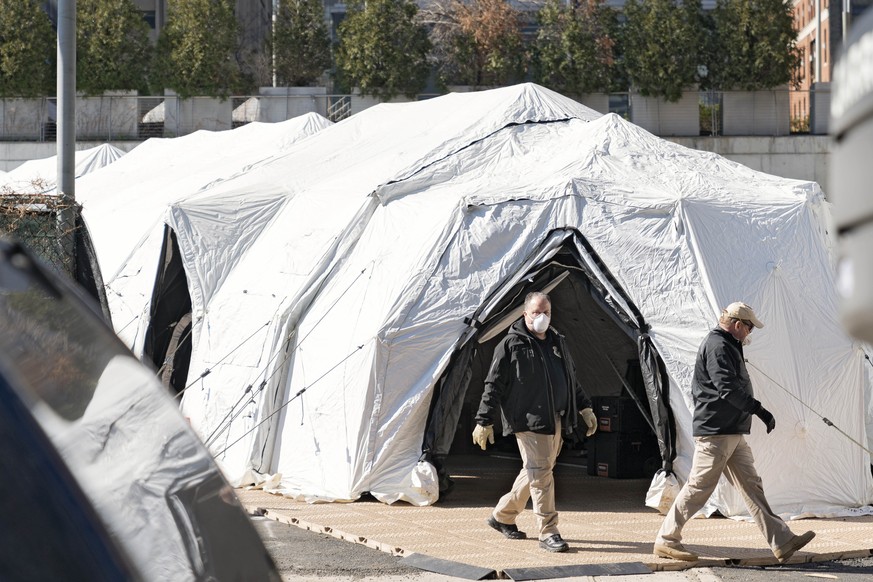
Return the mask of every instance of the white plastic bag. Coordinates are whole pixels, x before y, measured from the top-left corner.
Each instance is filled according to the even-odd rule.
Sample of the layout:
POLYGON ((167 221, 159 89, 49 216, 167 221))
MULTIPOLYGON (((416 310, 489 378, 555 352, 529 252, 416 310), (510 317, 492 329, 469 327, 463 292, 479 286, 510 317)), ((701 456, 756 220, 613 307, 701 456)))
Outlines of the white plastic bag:
POLYGON ((645 505, 654 509, 657 509, 660 514, 664 515, 670 508, 681 488, 677 478, 672 472, 661 469, 655 475, 647 492, 645 505))

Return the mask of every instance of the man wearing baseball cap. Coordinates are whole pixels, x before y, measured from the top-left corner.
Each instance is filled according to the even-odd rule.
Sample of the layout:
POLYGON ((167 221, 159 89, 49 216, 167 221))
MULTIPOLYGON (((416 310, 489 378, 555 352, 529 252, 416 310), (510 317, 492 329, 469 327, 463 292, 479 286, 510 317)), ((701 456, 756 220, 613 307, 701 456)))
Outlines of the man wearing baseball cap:
POLYGON ((761 480, 755 468, 752 452, 743 436, 750 433, 752 415, 756 416, 765 424, 768 435, 775 427, 775 419, 754 396, 743 353, 743 347, 753 329, 765 327, 751 307, 739 301, 727 306, 721 313, 718 326, 708 333, 698 351, 692 385, 694 403, 693 428, 695 447, 692 466, 688 479, 667 513, 654 544, 654 554, 660 557, 695 562, 699 557, 681 545, 681 531, 686 522, 705 505, 722 475, 741 493, 752 517, 765 537, 776 558, 782 563, 813 539, 814 532, 809 531, 801 535, 794 535, 782 519, 773 512, 765 498, 761 480))

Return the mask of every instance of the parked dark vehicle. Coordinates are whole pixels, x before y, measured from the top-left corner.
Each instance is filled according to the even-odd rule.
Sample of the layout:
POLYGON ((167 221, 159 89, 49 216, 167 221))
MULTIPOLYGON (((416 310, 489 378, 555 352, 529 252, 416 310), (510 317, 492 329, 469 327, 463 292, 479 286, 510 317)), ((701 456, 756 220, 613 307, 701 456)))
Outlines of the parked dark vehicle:
POLYGON ((0 241, 0 580, 148 580, 280 580, 277 570, 247 515, 209 453, 181 415, 177 405, 152 372, 139 363, 102 320, 98 308, 16 243, 0 241))

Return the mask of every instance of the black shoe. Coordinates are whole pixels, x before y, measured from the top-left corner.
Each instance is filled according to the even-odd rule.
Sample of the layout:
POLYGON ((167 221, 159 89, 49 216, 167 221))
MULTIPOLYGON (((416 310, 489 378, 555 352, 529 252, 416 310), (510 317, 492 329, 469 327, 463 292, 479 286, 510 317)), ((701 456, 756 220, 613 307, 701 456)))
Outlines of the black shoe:
POLYGON ((526 536, 525 532, 520 531, 515 524, 506 524, 499 522, 492 516, 488 518, 486 523, 491 527, 503 534, 507 539, 525 539, 526 536))
POLYGON ((547 538, 539 541, 540 547, 550 552, 566 552, 569 548, 568 544, 563 540, 560 534, 553 534, 547 538))

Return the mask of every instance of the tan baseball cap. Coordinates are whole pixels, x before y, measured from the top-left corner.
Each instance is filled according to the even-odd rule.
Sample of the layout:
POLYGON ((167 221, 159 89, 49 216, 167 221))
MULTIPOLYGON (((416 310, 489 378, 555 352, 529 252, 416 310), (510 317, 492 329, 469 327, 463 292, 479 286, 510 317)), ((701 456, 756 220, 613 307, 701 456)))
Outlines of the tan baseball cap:
POLYGON ((764 324, 757 318, 752 308, 748 305, 742 302, 734 302, 727 306, 724 311, 730 317, 742 320, 750 321, 756 328, 763 328, 764 324))

